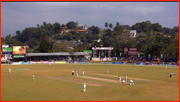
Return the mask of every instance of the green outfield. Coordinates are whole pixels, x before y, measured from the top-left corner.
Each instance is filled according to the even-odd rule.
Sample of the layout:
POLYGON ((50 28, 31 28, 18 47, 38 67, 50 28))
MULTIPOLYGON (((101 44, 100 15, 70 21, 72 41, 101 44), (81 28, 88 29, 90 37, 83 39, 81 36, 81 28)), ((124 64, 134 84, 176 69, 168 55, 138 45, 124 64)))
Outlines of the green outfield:
POLYGON ((171 79, 169 76, 169 72, 175 73, 179 73, 179 67, 168 67, 166 70, 165 67, 149 66, 120 65, 112 65, 90 64, 51 64, 51 67, 47 64, 38 64, 36 65, 1 65, 1 100, 4 101, 179 101, 179 74, 173 75, 171 79), (127 75, 128 81, 125 83, 118 82, 118 76, 121 76, 124 81, 124 75, 127 75), (77 70, 79 76, 72 76, 72 70, 77 70), (134 82, 134 86, 129 86, 129 81, 131 78, 134 82), (83 85, 85 82, 87 86, 86 92, 83 92, 83 85), (85 71, 85 76, 80 76, 83 70, 85 71), (32 75, 35 74, 35 79, 36 80, 32 81, 32 75), (11 74, 9 74, 9 68, 11 68, 11 74), (107 69, 109 69, 109 74, 106 73, 107 69))

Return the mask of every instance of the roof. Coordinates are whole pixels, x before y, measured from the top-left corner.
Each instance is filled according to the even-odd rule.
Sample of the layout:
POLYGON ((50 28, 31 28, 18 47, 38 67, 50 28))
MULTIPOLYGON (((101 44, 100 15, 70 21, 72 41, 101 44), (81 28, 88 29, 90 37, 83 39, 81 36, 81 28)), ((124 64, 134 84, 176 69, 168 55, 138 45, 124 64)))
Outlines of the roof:
MULTIPOLYGON (((63 56, 72 55, 67 52, 60 52, 58 53, 26 53, 26 56, 56 56, 60 55, 62 56, 65 55, 63 56)), ((74 52, 73 56, 74 55, 88 55, 88 53, 80 52, 74 52)))
POLYGON ((87 31, 85 30, 75 30, 78 31, 87 31))

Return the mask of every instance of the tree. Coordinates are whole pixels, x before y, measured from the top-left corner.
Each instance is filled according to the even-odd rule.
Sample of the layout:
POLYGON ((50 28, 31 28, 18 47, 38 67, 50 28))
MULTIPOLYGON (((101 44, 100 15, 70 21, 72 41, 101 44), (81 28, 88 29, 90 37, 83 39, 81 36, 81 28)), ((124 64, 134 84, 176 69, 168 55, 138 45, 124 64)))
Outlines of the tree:
POLYGON ((95 35, 99 34, 99 30, 98 27, 93 27, 92 30, 92 34, 95 35))
POLYGON ((53 24, 53 25, 55 33, 56 34, 58 34, 60 32, 61 28, 61 27, 60 23, 56 22, 53 24))
POLYGON ((4 41, 4 38, 1 37, 1 45, 4 41))
POLYGON ((38 39, 32 38, 31 37, 28 41, 28 44, 30 48, 34 48, 35 45, 36 47, 39 43, 38 39))
POLYGON ((108 22, 106 22, 105 25, 106 29, 108 26, 108 22))
POLYGON ((76 21, 76 23, 72 21, 70 23, 69 21, 66 25, 68 29, 75 29, 76 28, 76 24, 78 24, 76 21))
POLYGON ((111 28, 114 26, 110 23, 109 26, 111 28))
POLYGON ((51 46, 50 47, 50 42, 46 41, 48 40, 43 39, 42 40, 39 46, 38 51, 39 52, 48 52, 49 51, 51 46))
POLYGON ((120 25, 118 21, 116 24, 116 27, 120 25))
POLYGON ((5 38, 5 42, 7 43, 7 42, 11 37, 10 33, 9 36, 8 34, 5 38))

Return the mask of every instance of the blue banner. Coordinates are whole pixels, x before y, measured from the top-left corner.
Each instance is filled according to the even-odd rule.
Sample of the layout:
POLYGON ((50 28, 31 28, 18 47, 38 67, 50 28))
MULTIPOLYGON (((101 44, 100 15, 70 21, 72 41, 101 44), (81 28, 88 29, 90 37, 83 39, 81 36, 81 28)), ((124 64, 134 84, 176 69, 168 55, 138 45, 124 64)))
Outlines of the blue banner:
POLYGON ((22 64, 30 64, 30 62, 22 62, 22 64))
POLYGON ((112 64, 124 64, 124 62, 112 62, 112 64))
POLYGON ((78 62, 78 64, 88 64, 90 62, 78 62))

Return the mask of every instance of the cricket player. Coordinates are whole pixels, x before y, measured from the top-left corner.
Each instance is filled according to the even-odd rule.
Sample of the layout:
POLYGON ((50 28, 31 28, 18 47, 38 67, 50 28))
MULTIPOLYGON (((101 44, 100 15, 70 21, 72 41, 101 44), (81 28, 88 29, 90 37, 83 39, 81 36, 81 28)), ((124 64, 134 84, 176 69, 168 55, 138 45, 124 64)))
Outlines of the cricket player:
POLYGON ((124 76, 126 81, 127 81, 127 76, 126 75, 124 76))
POLYGON ((167 69, 167 65, 165 65, 165 69, 167 69))
POLYGON ((35 75, 33 73, 33 80, 34 82, 35 75))
POLYGON ((107 74, 109 74, 109 69, 107 69, 107 74))
POLYGON ((82 72, 82 76, 84 76, 84 69, 82 72))
POLYGON ((134 85, 133 80, 130 80, 130 85, 134 85))
POLYGON ((76 76, 77 72, 75 69, 75 74, 76 76))
POLYGON ((11 67, 9 70, 9 73, 11 73, 11 67))
POLYGON ((172 73, 170 73, 170 79, 172 77, 172 73))
POLYGON ((125 80, 122 80, 122 83, 125 83, 125 80))
POLYGON ((51 66, 51 63, 49 61, 49 66, 51 66))
POLYGON ((78 76, 77 70, 76 72, 76 76, 78 76))
POLYGON ((84 83, 83 88, 83 92, 87 91, 86 90, 86 83, 84 83))
POLYGON ((119 82, 121 82, 121 77, 119 75, 118 78, 119 82))
POLYGON ((72 75, 74 75, 74 70, 72 70, 72 75))

